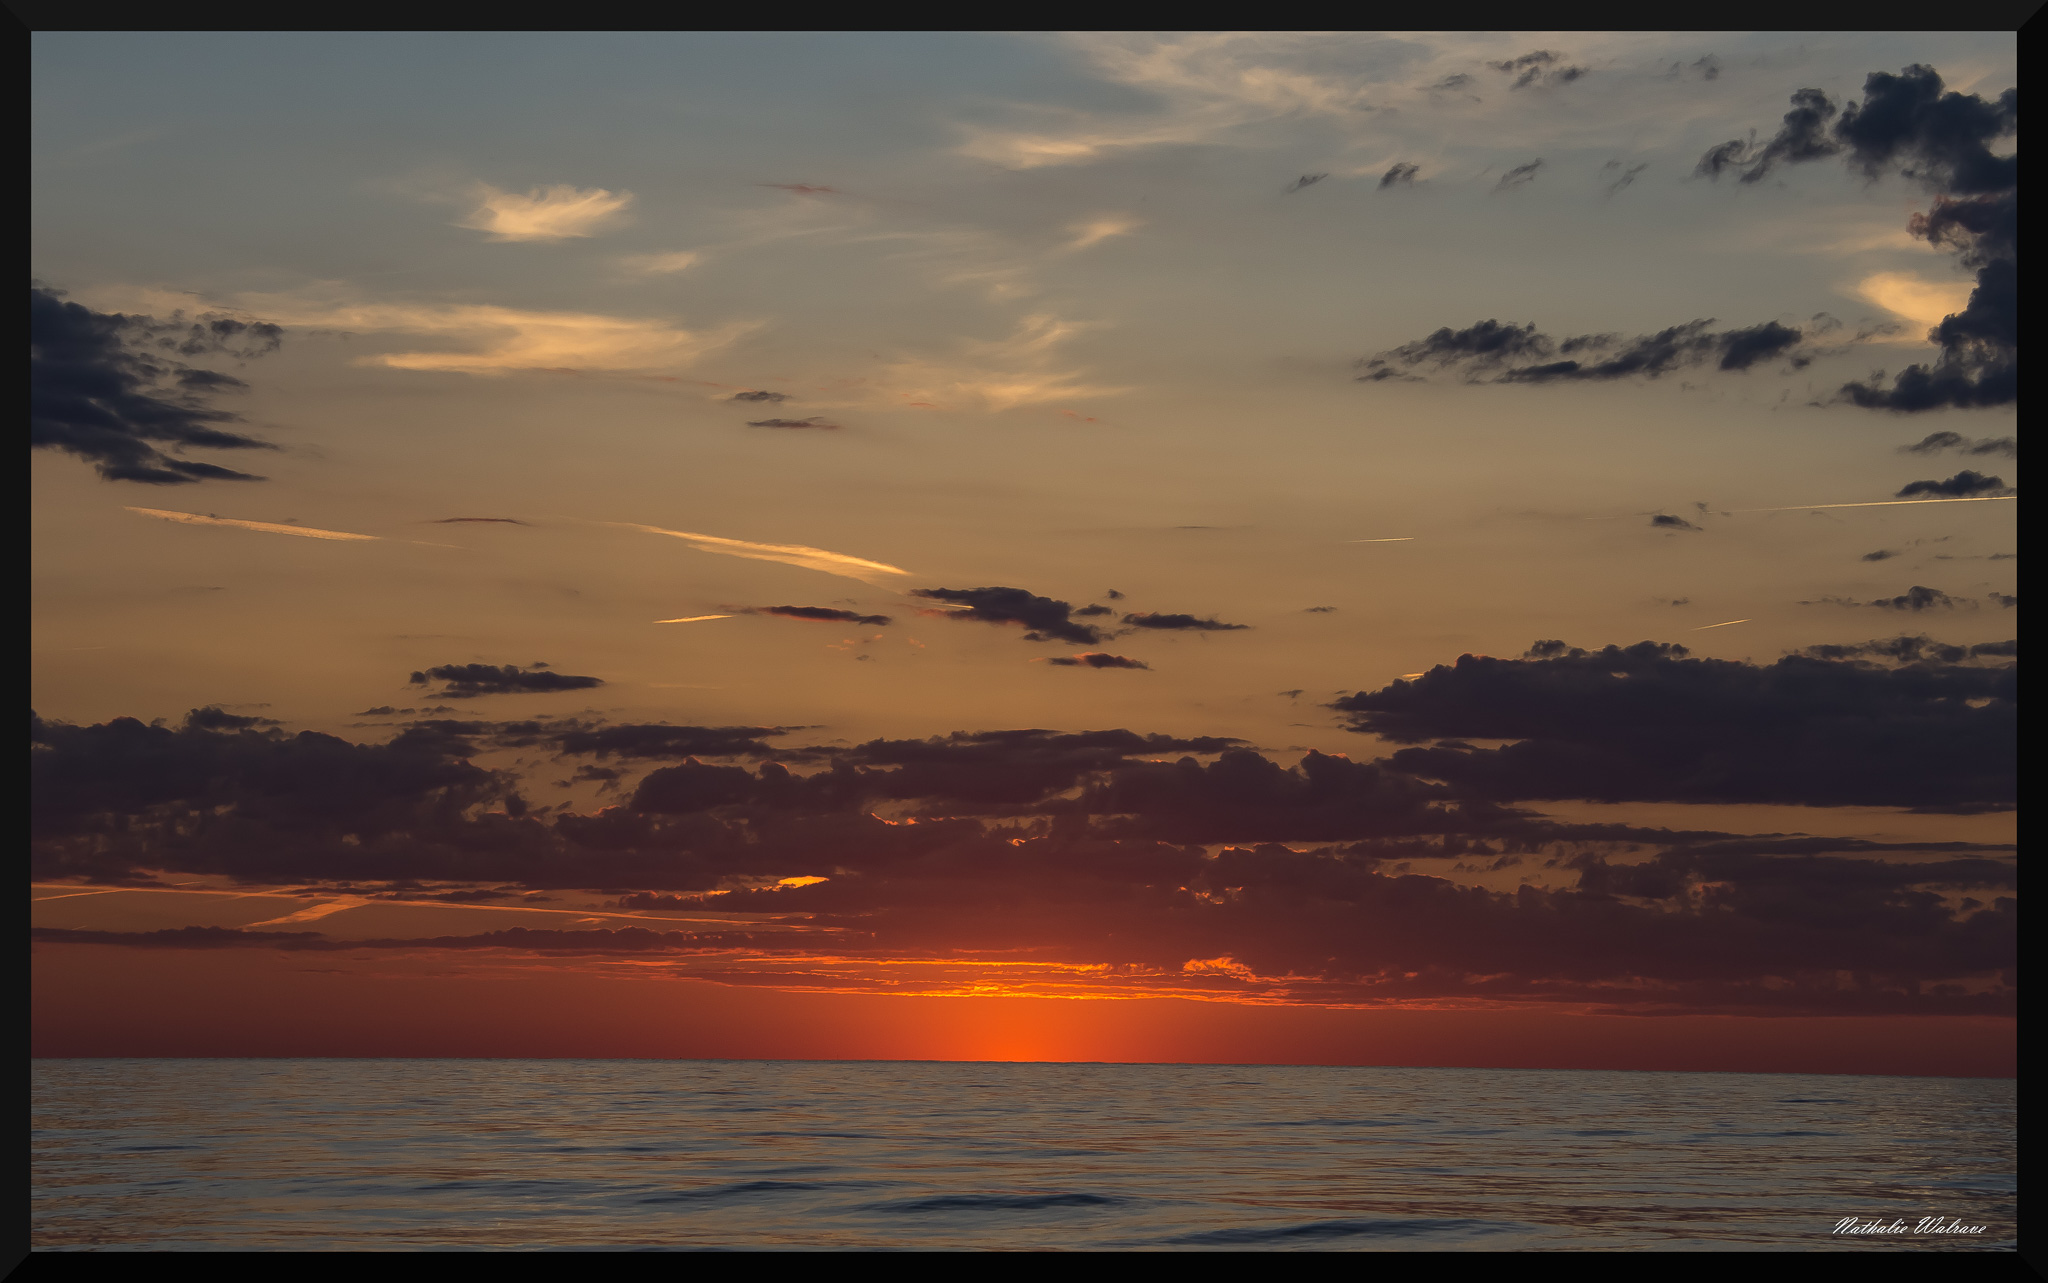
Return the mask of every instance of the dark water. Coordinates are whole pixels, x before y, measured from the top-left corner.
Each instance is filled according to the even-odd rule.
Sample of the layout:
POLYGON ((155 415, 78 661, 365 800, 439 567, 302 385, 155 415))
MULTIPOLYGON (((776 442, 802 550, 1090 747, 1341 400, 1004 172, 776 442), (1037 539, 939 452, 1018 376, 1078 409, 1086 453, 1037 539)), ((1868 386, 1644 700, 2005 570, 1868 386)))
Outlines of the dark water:
POLYGON ((1285 1249, 1300 1250, 1761 1249, 2013 1249, 2016 1241, 2015 1083, 2008 1080, 1500 1070, 953 1063, 486 1060, 107 1060, 45 1060, 34 1063, 34 1245, 40 1249, 393 1250, 426 1249, 1285 1249), (1907 1224, 1932 1216, 1987 1226, 1982 1235, 1833 1235, 1843 1217, 1907 1224))

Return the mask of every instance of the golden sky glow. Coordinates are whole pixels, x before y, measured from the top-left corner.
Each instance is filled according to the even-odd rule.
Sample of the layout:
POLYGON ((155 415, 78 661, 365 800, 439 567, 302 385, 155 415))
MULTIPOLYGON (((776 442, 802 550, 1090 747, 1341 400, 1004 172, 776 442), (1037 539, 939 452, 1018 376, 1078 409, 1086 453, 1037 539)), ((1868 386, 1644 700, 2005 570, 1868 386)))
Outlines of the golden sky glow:
POLYGON ((47 33, 36 38, 31 518, 39 1036, 79 1048, 260 1046, 272 1021, 331 988, 340 1043, 290 1016, 276 1046, 633 1047, 631 1054, 1233 1055, 1270 1033, 1284 1059, 1481 1055, 1487 1018, 1532 1065, 1567 1035, 1635 1064, 1724 1064, 1713 1021, 1741 1022, 1749 1068, 1947 1063, 1925 1030, 1954 1021, 1957 1065, 1998 1065, 2012 1006, 2017 427, 2015 41, 2010 32, 47 33), (1976 95, 1978 131, 1905 130, 1881 159, 1842 122, 1907 120, 1941 94, 1976 95), (1893 1027, 1829 1059, 1826 1021, 1893 1027), (640 1003, 703 1031, 631 1031, 640 1003), (417 983, 416 1002, 379 1033, 376 1005, 417 983), (512 1031, 526 985, 547 1029, 512 1031), (1823 94, 1829 113, 1788 118, 1793 93, 1823 94))

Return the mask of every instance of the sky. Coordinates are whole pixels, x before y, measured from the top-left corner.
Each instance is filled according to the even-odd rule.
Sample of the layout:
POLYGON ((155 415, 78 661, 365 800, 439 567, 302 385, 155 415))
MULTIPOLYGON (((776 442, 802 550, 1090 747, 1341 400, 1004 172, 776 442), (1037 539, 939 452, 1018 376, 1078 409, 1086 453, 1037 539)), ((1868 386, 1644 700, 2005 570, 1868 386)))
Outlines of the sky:
POLYGON ((1351 1063, 1995 1075, 2013 1072, 2017 47, 2014 33, 70 33, 33 37, 32 452, 35 1047, 45 1055, 570 1055, 1351 1063))

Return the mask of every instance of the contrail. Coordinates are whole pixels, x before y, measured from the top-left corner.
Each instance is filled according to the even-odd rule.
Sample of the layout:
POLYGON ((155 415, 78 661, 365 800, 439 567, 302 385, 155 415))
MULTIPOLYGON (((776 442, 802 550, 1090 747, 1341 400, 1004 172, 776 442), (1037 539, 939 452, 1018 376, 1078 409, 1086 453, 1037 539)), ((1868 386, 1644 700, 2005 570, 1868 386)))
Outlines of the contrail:
POLYGON ((312 921, 371 903, 366 898, 354 896, 341 896, 339 898, 316 904, 276 918, 244 925, 243 929, 248 929, 295 924, 312 921))
POLYGON ((124 506, 129 511, 179 523, 223 526, 327 540, 356 541, 375 541, 381 537, 354 533, 333 531, 286 524, 266 523, 173 511, 124 506))
POLYGON ((700 616, 677 618, 652 621, 653 623, 662 624, 696 622, 734 617, 726 614, 712 614, 700 616))
POLYGON ((1393 537, 1389 538, 1355 539, 1340 542, 1349 543, 1391 542, 1414 541, 1415 537, 1393 537))
POLYGON ((794 565, 872 583, 877 575, 908 575, 912 572, 887 564, 807 546, 765 544, 625 522, 609 522, 608 524, 682 539, 701 551, 794 565))
POLYGON ((1878 501, 1857 503, 1811 504, 1772 508, 1731 510, 1738 512, 1763 512, 1875 506, 1895 506, 1911 504, 1973 502, 2008 500, 2016 500, 2017 495, 2001 495, 1938 499, 1878 501))
POLYGON ((1700 626, 1687 631, 1698 631, 1748 622, 1752 622, 1752 619, 1747 618, 1700 626))

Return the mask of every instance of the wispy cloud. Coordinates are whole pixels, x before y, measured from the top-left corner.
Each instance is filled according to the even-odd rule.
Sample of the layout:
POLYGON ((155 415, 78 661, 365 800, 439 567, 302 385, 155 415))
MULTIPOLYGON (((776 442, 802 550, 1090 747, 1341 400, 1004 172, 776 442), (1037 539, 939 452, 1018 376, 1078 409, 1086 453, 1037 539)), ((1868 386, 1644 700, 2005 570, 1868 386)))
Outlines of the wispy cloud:
MULTIPOLYGON (((807 546, 767 544, 625 522, 612 522, 607 524, 682 539, 699 551, 792 565, 850 578, 873 584, 888 582, 881 576, 905 576, 912 572, 888 564, 807 546)), ((658 622, 690 622, 679 620, 658 622)))
POLYGON ((590 237, 628 206, 634 200, 631 193, 553 185, 522 194, 508 192, 486 184, 478 187, 479 206, 456 226, 487 232, 494 241, 542 241, 590 237))
MULTIPOLYGON (((1856 296, 1926 327, 1938 326, 1946 316, 1964 311, 1973 288, 1972 282, 1954 280, 1934 281, 1907 272, 1880 272, 1862 278, 1855 287, 1856 296)), ((1899 333, 1896 341, 1921 343, 1926 341, 1924 331, 1916 334, 1899 333)))
POLYGON ((289 524, 272 523, 225 518, 184 512, 127 506, 126 510, 150 517, 185 524, 221 526, 325 540, 346 541, 375 541, 381 537, 355 533, 334 531, 289 524))
POLYGON ((884 382, 902 401, 948 408, 973 407, 993 412, 1044 402, 1117 395, 1131 389, 1083 384, 1081 369, 1056 369, 1056 348, 1088 326, 1061 320, 1046 313, 1025 317, 1008 338, 990 342, 968 341, 959 360, 912 358, 897 362, 885 369, 884 382))
POLYGON ((347 910, 364 906, 370 902, 366 897, 343 896, 338 898, 318 903, 278 917, 259 922, 247 924, 243 929, 252 929, 297 924, 318 920, 347 910))
POLYGON ((528 310, 482 304, 368 303, 266 294, 260 301, 297 326, 351 332, 377 332, 431 336, 456 350, 392 352, 363 357, 358 363, 421 371, 497 376, 523 370, 573 370, 603 372, 659 371, 684 367, 758 327, 757 322, 729 322, 710 329, 687 329, 664 319, 574 312, 528 310))
POLYGON ((1070 251, 1077 251, 1091 247, 1109 238, 1131 233, 1144 224, 1144 220, 1125 214, 1108 214, 1069 225, 1074 237, 1061 248, 1070 251))
POLYGON ((1689 42, 1658 32, 1568 32, 1542 36, 1509 32, 1085 32, 1050 38, 1073 52, 1081 68, 1107 82, 1141 91, 1151 107, 1110 111, 1063 110, 1038 101, 1023 106, 1011 124, 966 126, 958 152, 1011 170, 1098 163, 1136 150, 1171 145, 1260 146, 1282 137, 1315 137, 1317 166, 1345 177, 1399 180, 1397 172, 1413 178, 1417 165, 1442 174, 1453 157, 1502 166, 1529 159, 1501 154, 1531 148, 1625 147, 1641 152, 1688 135, 1700 116, 1725 109, 1729 80, 1670 76, 1671 55, 1689 42), (1531 50, 1535 38, 1554 44, 1531 50))
POLYGON ((1851 503, 1816 504, 1769 508, 1731 510, 1737 512, 1756 512, 1801 511, 1819 509, 1851 508, 1875 506, 1900 506, 1909 504, 1979 502, 2017 499, 2015 494, 1976 497, 1927 499, 1898 499, 1887 501, 1871 501, 1851 503))
POLYGON ((692 250, 628 256, 619 260, 620 265, 630 272, 641 275, 668 275, 686 270, 701 262, 704 256, 702 252, 692 250))
POLYGON ((1288 116, 1354 114, 1371 109, 1359 76, 1319 74, 1288 65, 1295 45, 1308 43, 1298 37, 1220 33, 1163 36, 1146 33, 1090 33, 1067 38, 1106 79, 1147 89, 1166 98, 1166 109, 1146 118, 1073 116, 1064 130, 973 129, 960 149, 964 155, 1016 169, 1093 161, 1119 150, 1152 145, 1213 141, 1246 124, 1288 116))

